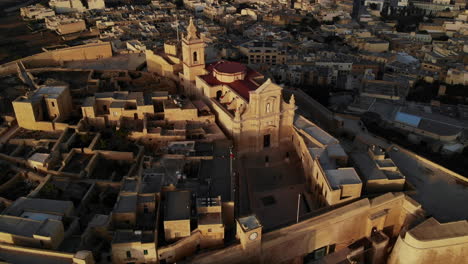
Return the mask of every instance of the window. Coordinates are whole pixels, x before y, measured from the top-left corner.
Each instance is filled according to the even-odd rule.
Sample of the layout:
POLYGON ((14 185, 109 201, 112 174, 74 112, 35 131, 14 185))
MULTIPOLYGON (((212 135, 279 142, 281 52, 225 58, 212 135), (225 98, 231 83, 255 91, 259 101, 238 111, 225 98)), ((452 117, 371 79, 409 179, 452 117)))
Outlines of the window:
POLYGON ((55 107, 55 103, 53 102, 51 102, 52 107, 55 107))
POLYGON ((132 257, 131 252, 132 251, 126 251, 126 254, 127 258, 131 258, 132 257))
POLYGON ((148 250, 144 249, 146 250, 143 250, 143 254, 146 255, 148 255, 148 250))
POLYGON ((271 112, 271 108, 270 103, 267 103, 266 108, 266 112, 269 113, 271 112))
POLYGON ((326 255, 327 247, 323 247, 318 249, 311 253, 313 253, 313 259, 316 260, 317 260, 325 256, 326 255))
POLYGON ((209 227, 208 232, 212 232, 212 229, 210 228, 209 227))
POLYGON ((198 61, 198 56, 197 52, 193 52, 193 61, 196 62, 198 61))

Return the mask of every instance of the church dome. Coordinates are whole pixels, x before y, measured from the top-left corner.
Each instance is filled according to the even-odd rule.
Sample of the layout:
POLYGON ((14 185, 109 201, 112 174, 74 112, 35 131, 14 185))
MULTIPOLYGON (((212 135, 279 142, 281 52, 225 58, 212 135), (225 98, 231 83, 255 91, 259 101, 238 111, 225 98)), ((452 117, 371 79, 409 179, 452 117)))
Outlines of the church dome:
POLYGON ((243 80, 245 77, 247 71, 247 67, 241 63, 225 61, 221 61, 217 63, 216 63, 213 68, 213 74, 216 79, 221 82, 226 83, 231 83, 238 80, 243 80))

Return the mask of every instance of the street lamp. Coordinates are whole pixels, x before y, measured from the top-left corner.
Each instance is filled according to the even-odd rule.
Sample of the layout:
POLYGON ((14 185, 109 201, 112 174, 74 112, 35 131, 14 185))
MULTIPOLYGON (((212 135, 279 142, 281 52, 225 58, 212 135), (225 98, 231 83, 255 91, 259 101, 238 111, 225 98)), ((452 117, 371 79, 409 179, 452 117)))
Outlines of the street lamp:
POLYGON ((231 187, 231 201, 235 202, 235 176, 233 172, 233 161, 235 157, 234 156, 233 152, 233 148, 232 144, 229 148, 230 165, 230 169, 231 187))

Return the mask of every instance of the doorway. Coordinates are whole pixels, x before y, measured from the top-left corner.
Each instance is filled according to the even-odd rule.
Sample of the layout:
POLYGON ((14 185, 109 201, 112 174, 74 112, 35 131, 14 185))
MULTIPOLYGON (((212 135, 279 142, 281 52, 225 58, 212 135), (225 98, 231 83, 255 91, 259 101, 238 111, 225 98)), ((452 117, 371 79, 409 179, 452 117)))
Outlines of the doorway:
POLYGON ((270 147, 270 134, 266 134, 268 135, 264 135, 263 145, 265 149, 266 148, 270 147))

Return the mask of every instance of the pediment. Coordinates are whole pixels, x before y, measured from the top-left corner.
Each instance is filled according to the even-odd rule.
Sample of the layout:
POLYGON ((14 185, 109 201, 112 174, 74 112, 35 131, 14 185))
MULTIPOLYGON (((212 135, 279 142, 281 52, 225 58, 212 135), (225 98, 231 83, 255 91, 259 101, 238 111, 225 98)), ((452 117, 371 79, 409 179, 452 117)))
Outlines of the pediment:
POLYGON ((270 78, 268 78, 263 84, 254 91, 251 91, 251 93, 260 94, 268 93, 273 92, 280 92, 282 91, 282 87, 272 82, 270 78))

